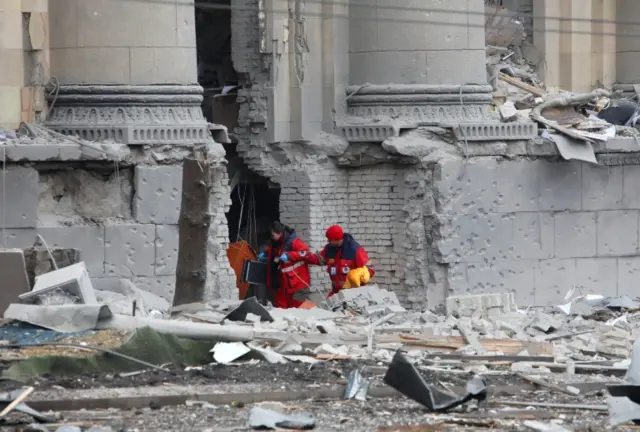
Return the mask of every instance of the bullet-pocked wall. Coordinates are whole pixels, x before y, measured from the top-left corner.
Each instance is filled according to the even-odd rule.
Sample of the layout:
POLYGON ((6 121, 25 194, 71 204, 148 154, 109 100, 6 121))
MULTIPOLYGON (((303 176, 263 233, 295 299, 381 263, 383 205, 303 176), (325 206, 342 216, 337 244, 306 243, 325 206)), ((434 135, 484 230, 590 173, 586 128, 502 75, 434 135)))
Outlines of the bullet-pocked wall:
POLYGON ((635 295, 640 268, 640 245, 638 235, 640 207, 637 190, 640 179, 640 167, 633 159, 619 153, 610 166, 598 166, 549 158, 512 160, 492 157, 479 157, 466 160, 454 159, 443 161, 434 167, 438 238, 434 245, 437 261, 448 268, 447 294, 499 292, 514 291, 519 304, 543 305, 560 303, 569 290, 575 287, 585 294, 591 293, 608 296, 635 295))
MULTIPOLYGON (((427 187, 411 167, 387 164, 359 167, 338 167, 335 161, 348 146, 346 142, 336 144, 335 126, 338 122, 367 120, 347 116, 347 84, 443 85, 485 81, 484 62, 483 1, 475 0, 450 5, 438 1, 409 5, 422 10, 435 9, 434 13, 415 15, 409 6, 399 7, 388 2, 357 3, 341 2, 262 2, 255 0, 232 0, 232 57, 240 80, 239 103, 238 151, 250 168, 282 185, 281 219, 295 227, 315 250, 326 244, 325 229, 335 223, 341 224, 367 248, 376 266, 378 283, 397 292, 405 301, 422 304, 426 302, 431 281, 443 279, 437 271, 425 270, 431 259, 422 220, 426 217, 427 187), (480 67, 458 68, 461 60, 480 67)), ((319 269, 313 272, 314 286, 327 291, 328 277, 319 269)))

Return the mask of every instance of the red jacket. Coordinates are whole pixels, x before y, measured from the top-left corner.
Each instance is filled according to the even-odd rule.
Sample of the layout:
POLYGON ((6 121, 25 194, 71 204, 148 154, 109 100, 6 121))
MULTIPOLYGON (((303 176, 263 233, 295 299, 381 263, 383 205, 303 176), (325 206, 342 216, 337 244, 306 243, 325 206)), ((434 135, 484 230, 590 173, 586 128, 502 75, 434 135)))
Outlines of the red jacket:
POLYGON ((350 234, 345 232, 342 247, 335 247, 328 243, 321 252, 317 254, 309 256, 307 260, 310 264, 317 265, 326 265, 332 284, 332 290, 329 296, 334 294, 343 288, 348 274, 350 270, 366 266, 369 270, 372 278, 374 276, 375 270, 370 262, 367 252, 350 234))
POLYGON ((284 253, 288 254, 289 260, 287 263, 280 263, 279 268, 279 278, 277 286, 272 283, 274 275, 271 274, 275 266, 267 266, 267 286, 271 289, 282 289, 285 293, 290 294, 310 286, 310 276, 307 259, 310 254, 309 247, 301 240, 296 237, 295 231, 290 230, 285 232, 282 238, 278 243, 272 240, 266 251, 269 263, 273 263, 275 259, 279 257, 284 253))

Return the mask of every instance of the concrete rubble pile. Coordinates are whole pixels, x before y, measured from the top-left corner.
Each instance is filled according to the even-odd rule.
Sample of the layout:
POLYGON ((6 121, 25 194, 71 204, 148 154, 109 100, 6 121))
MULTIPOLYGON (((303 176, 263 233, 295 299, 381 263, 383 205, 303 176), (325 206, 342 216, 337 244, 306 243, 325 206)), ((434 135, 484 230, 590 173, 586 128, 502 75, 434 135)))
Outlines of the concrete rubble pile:
MULTIPOLYGON (((475 400, 481 409, 487 403, 496 404, 488 379, 508 376, 517 378, 545 392, 559 392, 568 397, 582 398, 595 389, 607 389, 624 402, 610 402, 611 422, 619 423, 640 418, 640 411, 629 386, 638 384, 633 378, 639 362, 631 359, 632 347, 640 331, 640 301, 627 297, 606 297, 569 290, 562 304, 540 307, 518 308, 513 293, 449 296, 444 310, 410 311, 403 308, 394 293, 373 285, 344 290, 311 309, 280 309, 262 305, 253 297, 245 300, 195 303, 171 307, 167 302, 124 281, 118 293, 94 291, 84 263, 80 262, 36 276, 32 291, 18 295, 5 311, 4 318, 11 323, 36 326, 66 335, 89 331, 114 331, 133 332, 148 328, 156 332, 207 344, 211 363, 222 366, 306 364, 309 368, 329 362, 347 361, 362 365, 348 374, 344 400, 368 401, 377 384, 385 385, 427 408, 429 412, 447 415, 475 400), (432 380, 433 373, 445 377, 463 374, 468 380, 462 388, 441 388, 442 379, 432 380), (370 376, 372 369, 385 373, 381 383, 370 376), (625 375, 625 381, 610 377, 625 375)), ((252 409, 248 415, 251 428, 291 426, 313 428, 315 419, 308 413, 292 416, 263 409, 252 409)), ((50 419, 20 402, 13 407, 44 424, 50 419)), ((129 358, 148 368, 165 371, 164 367, 129 358)), ((7 406, 25 393, 5 395, 7 406)), ((499 406, 519 406, 517 402, 499 400, 499 406)), ((535 430, 548 430, 534 422, 526 426, 535 430)), ((533 401, 524 406, 536 406, 533 401)))
POLYGON ((638 137, 640 133, 636 127, 640 116, 640 87, 630 94, 599 87, 588 93, 572 93, 559 88, 547 87, 541 76, 545 66, 542 52, 528 38, 523 23, 514 12, 496 5, 486 5, 486 22, 485 29, 488 82, 493 86, 493 106, 501 121, 506 123, 519 122, 528 123, 532 121, 540 126, 538 132, 543 141, 554 144, 564 159, 574 159, 597 163, 594 151, 605 146, 608 140, 615 137, 638 137))

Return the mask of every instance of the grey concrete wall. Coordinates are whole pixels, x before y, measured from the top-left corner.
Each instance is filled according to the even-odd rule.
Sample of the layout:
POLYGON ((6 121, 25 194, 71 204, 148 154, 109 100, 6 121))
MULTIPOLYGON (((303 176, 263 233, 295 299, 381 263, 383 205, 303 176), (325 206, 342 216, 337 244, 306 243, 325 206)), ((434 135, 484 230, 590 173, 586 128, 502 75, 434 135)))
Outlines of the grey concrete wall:
POLYGON ((51 75, 55 76, 61 84, 128 84, 197 83, 197 64, 195 42, 195 21, 193 1, 167 2, 92 0, 56 0, 50 2, 51 75))
POLYGON ((350 60, 349 83, 354 85, 367 83, 378 84, 398 83, 407 84, 458 84, 486 82, 485 61, 484 0, 469 0, 445 2, 438 0, 413 0, 400 3, 392 0, 369 0, 365 6, 362 1, 350 5, 350 60))
POLYGON ((473 158, 468 161, 454 160, 441 163, 436 169, 435 191, 438 227, 434 251, 439 263, 447 267, 448 277, 442 295, 453 294, 513 291, 521 305, 560 303, 566 293, 574 286, 583 292, 607 295, 626 294, 635 296, 640 269, 640 252, 638 234, 640 207, 640 165, 600 167, 577 163, 542 160, 499 161, 492 158, 473 158))
MULTIPOLYGON (((122 278, 130 279, 139 287, 172 301, 175 285, 175 274, 178 250, 178 222, 181 200, 182 166, 139 166, 134 169, 123 170, 116 176, 105 179, 102 173, 78 169, 71 171, 44 171, 40 174, 35 168, 18 166, 10 167, 0 178, 0 187, 6 191, 6 198, 0 205, 1 225, 0 245, 8 248, 33 246, 37 233, 42 236, 49 246, 80 249, 95 287, 99 289, 111 289, 122 278)), ((229 266, 225 251, 229 240, 227 223, 224 213, 229 209, 228 178, 225 167, 221 166, 216 174, 215 206, 212 210, 215 238, 212 242, 213 260, 209 267, 212 286, 207 294, 211 297, 236 298, 235 276, 229 266)))

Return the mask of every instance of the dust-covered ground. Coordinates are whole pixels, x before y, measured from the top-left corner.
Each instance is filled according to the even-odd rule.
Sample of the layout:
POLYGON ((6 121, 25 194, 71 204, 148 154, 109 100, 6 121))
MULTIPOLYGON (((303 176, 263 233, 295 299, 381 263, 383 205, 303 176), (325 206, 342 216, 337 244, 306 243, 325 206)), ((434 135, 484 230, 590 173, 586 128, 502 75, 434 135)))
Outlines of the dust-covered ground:
MULTIPOLYGON (((317 431, 373 431, 486 430, 520 431, 529 430, 523 424, 524 420, 555 421, 574 431, 600 431, 609 429, 607 412, 595 410, 563 410, 532 406, 511 406, 500 401, 601 405, 606 404, 606 390, 584 391, 578 396, 567 395, 551 389, 532 390, 531 384, 506 370, 491 366, 485 375, 489 387, 524 386, 515 393, 490 394, 485 406, 479 408, 473 401, 454 414, 442 415, 430 414, 420 405, 402 396, 387 398, 369 398, 366 402, 339 400, 306 400, 286 403, 264 402, 258 405, 281 412, 309 412, 315 417, 317 431), (399 426, 440 424, 436 429, 422 428, 406 429, 399 426)), ((345 384, 350 371, 357 367, 375 388, 384 386, 383 379, 387 366, 376 362, 334 360, 311 365, 302 363, 272 364, 262 362, 234 365, 213 364, 195 368, 171 368, 171 372, 143 371, 133 374, 100 373, 69 377, 44 376, 30 382, 37 389, 26 402, 73 399, 139 396, 182 395, 293 391, 333 388, 345 384)), ((239 403, 199 406, 190 403, 169 407, 150 406, 136 409, 59 412, 60 423, 80 425, 87 428, 91 426, 109 426, 114 431, 164 432, 179 431, 246 431, 248 412, 252 406, 239 403)), ((477 371, 450 373, 421 370, 425 382, 445 388, 459 388, 476 375, 477 371)), ((0 430, 14 430, 27 419, 23 416, 12 414, 0 430)), ((615 381, 613 377, 573 376, 575 381, 615 381)), ((2 382, 4 390, 20 388, 24 383, 2 382)), ((572 377, 551 374, 556 378, 564 380, 572 377)))
MULTIPOLYGON (((155 386, 171 384, 192 386, 218 384, 241 384, 272 385, 284 390, 301 388, 311 384, 316 385, 329 386, 345 383, 349 372, 356 368, 363 371, 363 376, 372 380, 372 384, 381 383, 387 366, 373 361, 333 360, 310 365, 303 363, 271 364, 263 361, 249 364, 226 365, 212 364, 199 367, 185 368, 168 367, 170 372, 151 370, 140 371, 132 374, 104 373, 91 373, 74 376, 56 376, 44 375, 24 383, 9 381, 0 381, 0 391, 8 391, 25 385, 31 385, 42 391, 53 387, 69 389, 120 388, 128 387, 155 386)), ((452 374, 432 372, 425 370, 423 374, 427 380, 444 380, 455 385, 463 385, 474 376, 473 372, 452 374)), ((492 385, 507 385, 519 383, 523 381, 512 375, 489 375, 486 380, 492 385)))
MULTIPOLYGON (((290 413, 310 412, 316 421, 315 431, 383 432, 388 431, 436 431, 485 430, 518 431, 531 430, 524 426, 524 420, 533 420, 547 423, 553 421, 573 431, 585 431, 598 432, 609 429, 607 413, 587 410, 548 410, 544 408, 509 408, 488 402, 488 407, 479 409, 473 402, 454 414, 429 414, 419 405, 405 398, 396 397, 383 399, 371 399, 365 402, 325 400, 309 400, 286 403, 265 402, 258 405, 264 408, 290 413), (407 425, 423 425, 409 429, 407 425), (439 425, 433 429, 424 425, 439 425)), ((221 405, 189 406, 182 405, 157 409, 149 408, 124 411, 112 410, 61 413, 66 423, 88 426, 110 426, 113 431, 148 432, 198 431, 203 432, 248 431, 247 419, 249 410, 254 405, 244 406, 221 405)), ((578 398, 552 398, 555 403, 561 402, 588 404, 603 404, 602 394, 578 398)), ((527 401, 544 400, 549 392, 529 393, 510 397, 511 400, 527 401)), ((622 427, 615 430, 622 431, 638 429, 622 427)), ((10 428, 0 428, 0 430, 15 430, 10 428)))

